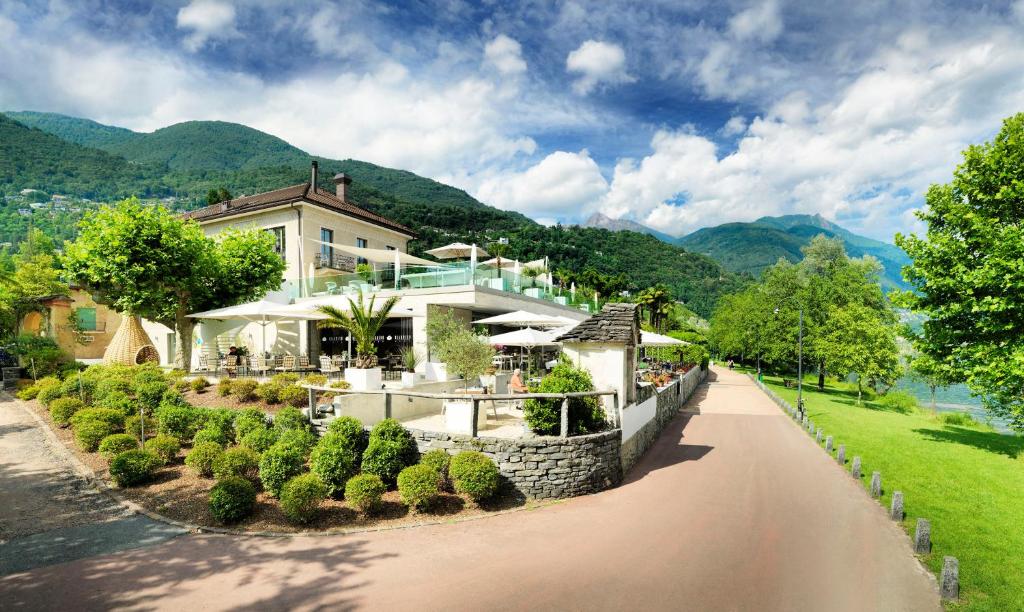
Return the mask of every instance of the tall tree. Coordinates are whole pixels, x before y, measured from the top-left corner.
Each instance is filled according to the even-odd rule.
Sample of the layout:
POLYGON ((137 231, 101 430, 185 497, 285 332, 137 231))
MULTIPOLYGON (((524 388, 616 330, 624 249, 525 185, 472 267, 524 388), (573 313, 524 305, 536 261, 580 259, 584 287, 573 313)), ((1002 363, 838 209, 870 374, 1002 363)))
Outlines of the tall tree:
POLYGON ((196 222, 184 220, 159 206, 143 206, 135 197, 113 206, 105 206, 81 222, 79 238, 66 246, 63 262, 69 276, 98 295, 100 301, 127 315, 147 318, 175 330, 178 337, 174 366, 186 369, 191 365, 192 337, 195 321, 186 314, 254 300, 281 286, 285 264, 274 251, 272 236, 258 230, 226 233, 207 238, 196 222))
POLYGON ((916 214, 928 225, 925 237, 897 235, 896 241, 914 260, 903 274, 915 290, 900 295, 900 303, 927 316, 919 348, 947 368, 956 382, 966 382, 991 414, 1007 419, 1015 430, 1024 432, 1024 252, 1024 113, 1007 118, 993 142, 968 147, 949 184, 931 186, 926 195, 927 206, 916 214))
POLYGON ((54 254, 55 250, 52 241, 38 229, 31 229, 25 242, 19 244, 19 252, 12 257, 14 269, 0 285, 0 308, 5 311, 5 318, 11 332, 16 334, 22 321, 30 312, 43 310, 40 298, 55 295, 66 295, 70 287, 61 278, 54 254))
POLYGON ((844 375, 855 374, 857 378, 859 403, 862 396, 864 381, 875 389, 891 387, 900 374, 899 351, 896 340, 897 327, 873 308, 857 304, 851 304, 844 307, 833 306, 826 324, 812 341, 813 350, 825 367, 829 367, 832 372, 844 375))

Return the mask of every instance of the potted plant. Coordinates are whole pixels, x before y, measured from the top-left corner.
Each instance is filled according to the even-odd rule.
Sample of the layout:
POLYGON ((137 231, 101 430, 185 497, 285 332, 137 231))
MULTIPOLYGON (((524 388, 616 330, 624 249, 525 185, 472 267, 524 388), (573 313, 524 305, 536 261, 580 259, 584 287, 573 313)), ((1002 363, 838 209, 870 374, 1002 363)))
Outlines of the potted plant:
MULTIPOLYGON (((431 351, 443 360, 449 373, 457 375, 463 379, 463 392, 470 393, 468 386, 491 367, 495 351, 485 338, 476 335, 466 326, 460 325, 448 312, 436 318, 433 327, 428 321, 428 337, 431 343, 431 351)), ((467 434, 472 433, 472 400, 468 399, 444 400, 445 425, 449 432, 467 434)), ((477 416, 478 427, 487 417, 482 409, 477 416)))
POLYGON ((355 341, 357 357, 354 361, 354 367, 345 368, 344 376, 354 390, 380 389, 382 385, 382 370, 377 366, 376 348, 372 342, 398 300, 398 296, 389 297, 378 310, 374 310, 376 296, 371 297, 367 305, 361 291, 355 300, 349 298, 349 312, 327 305, 319 306, 318 310, 329 317, 319 323, 320 327, 337 327, 348 331, 355 341))
POLYGON ((414 387, 416 380, 416 369, 419 365, 421 360, 416 352, 414 347, 407 347, 402 350, 401 355, 403 367, 402 378, 402 384, 403 388, 414 387))

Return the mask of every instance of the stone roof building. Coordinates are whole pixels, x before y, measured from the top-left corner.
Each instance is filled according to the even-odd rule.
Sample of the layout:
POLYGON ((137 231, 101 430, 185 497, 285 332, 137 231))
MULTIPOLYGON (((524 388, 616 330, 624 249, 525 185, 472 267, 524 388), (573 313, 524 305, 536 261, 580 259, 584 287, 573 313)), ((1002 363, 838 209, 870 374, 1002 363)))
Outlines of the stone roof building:
POLYGON ((639 343, 640 326, 638 305, 630 303, 608 303, 595 315, 579 324, 569 331, 557 338, 557 342, 619 343, 634 347, 639 343))

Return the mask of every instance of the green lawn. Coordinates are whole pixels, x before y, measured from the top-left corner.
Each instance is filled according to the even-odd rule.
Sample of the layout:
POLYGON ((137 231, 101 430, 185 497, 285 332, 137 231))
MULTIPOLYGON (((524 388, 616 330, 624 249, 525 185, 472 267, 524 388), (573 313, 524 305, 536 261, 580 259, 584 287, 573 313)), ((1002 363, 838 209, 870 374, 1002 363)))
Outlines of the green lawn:
MULTIPOLYGON (((945 555, 957 556, 960 564, 961 608, 969 610, 1024 610, 1024 437, 1002 435, 985 426, 952 426, 944 423, 925 409, 909 414, 894 413, 870 401, 856 406, 856 393, 844 385, 827 386, 825 392, 817 392, 816 381, 803 385, 808 417, 838 444, 845 444, 848 463, 855 456, 862 457, 862 481, 866 488, 873 471, 881 471, 884 494, 882 502, 888 509, 892 490, 904 492, 906 516, 903 527, 912 535, 918 516, 931 520, 933 552, 922 560, 938 575, 945 555)), ((796 390, 783 388, 780 377, 765 376, 765 383, 795 406, 796 390)))

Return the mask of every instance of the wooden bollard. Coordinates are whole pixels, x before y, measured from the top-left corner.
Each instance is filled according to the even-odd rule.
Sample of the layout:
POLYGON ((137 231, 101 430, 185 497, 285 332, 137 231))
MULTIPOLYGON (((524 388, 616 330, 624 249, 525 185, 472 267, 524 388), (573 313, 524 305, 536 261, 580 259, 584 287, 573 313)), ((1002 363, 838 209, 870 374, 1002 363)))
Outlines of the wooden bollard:
POLYGON ((930 534, 930 524, 928 520, 919 517, 916 525, 914 541, 914 547, 915 553, 922 554, 930 553, 931 549, 930 534))
POLYGON ((826 436, 825 449, 827 453, 831 454, 833 449, 833 436, 826 436))
POLYGON ((840 444, 838 448, 837 456, 837 460, 841 465, 845 465, 845 444, 840 444))
POLYGON ((861 458, 858 456, 854 456, 851 467, 851 475, 858 480, 861 476, 861 458))
POLYGON ((890 514, 891 519, 895 521, 902 521, 904 517, 904 503, 902 491, 894 491, 891 501, 890 514))
POLYGON ((943 600, 957 600, 959 592, 958 561, 955 557, 949 556, 945 556, 941 577, 940 593, 943 600))
POLYGON ((872 497, 878 499, 881 495, 881 477, 880 472, 874 470, 870 483, 870 493, 872 497))

